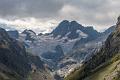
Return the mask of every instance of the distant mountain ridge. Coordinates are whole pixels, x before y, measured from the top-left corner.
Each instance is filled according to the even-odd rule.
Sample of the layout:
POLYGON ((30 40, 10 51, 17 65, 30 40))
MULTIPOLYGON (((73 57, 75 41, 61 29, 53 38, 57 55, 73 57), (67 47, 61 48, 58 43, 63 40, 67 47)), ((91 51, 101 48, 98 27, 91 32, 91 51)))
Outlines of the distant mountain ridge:
MULTIPOLYGON (((72 68, 76 66, 75 65, 82 61, 87 54, 92 55, 94 54, 91 54, 94 50, 95 49, 101 46, 102 46, 102 44, 106 39, 109 34, 113 31, 114 31, 115 27, 116 26, 113 26, 108 29, 104 32, 101 33, 97 31, 92 27, 91 26, 85 27, 78 23, 79 22, 73 21, 64 20, 50 33, 43 34, 41 33, 37 35, 33 30, 26 29, 21 33, 19 33, 18 37, 20 37, 16 40, 18 40, 24 44, 27 51, 35 55, 38 55, 42 60, 43 61, 47 64, 48 64, 51 69, 56 70, 57 70, 58 74, 63 75, 60 77, 63 77, 66 73, 67 75, 66 71, 69 71, 71 67, 72 68)), ((9 36, 14 37, 17 35, 16 31, 15 32, 16 35, 14 35, 8 32, 9 36)), ((12 32, 14 32, 13 30, 12 32)), ((89 56, 88 57, 89 60, 89 56)))
MULTIPOLYGON (((57 53, 58 53, 55 49, 56 46, 59 45, 61 46, 63 53, 61 54, 65 54, 70 53, 69 51, 73 52, 71 50, 78 48, 83 48, 85 49, 87 44, 89 41, 89 43, 91 46, 91 48, 93 48, 96 46, 92 47, 93 44, 91 44, 90 43, 92 41, 93 41, 92 43, 95 41, 96 43, 101 42, 105 40, 108 35, 109 34, 113 31, 115 27, 110 28, 104 32, 103 33, 97 32, 94 28, 90 26, 86 27, 82 26, 82 25, 75 21, 71 21, 71 22, 67 20, 63 20, 51 33, 44 34, 40 34, 36 35, 36 33, 31 30, 24 30, 22 34, 26 34, 25 40, 33 41, 34 39, 34 43, 27 42, 27 44, 32 48, 30 48, 33 52, 34 53, 38 55, 43 57, 43 54, 45 59, 47 57, 49 59, 50 56, 47 55, 51 55, 50 54, 53 56, 57 57, 57 53), (81 47, 81 46, 85 46, 85 47, 81 47), (34 48, 35 47, 37 48, 34 48)), ((85 52, 84 52, 85 54, 87 53, 85 52)), ((96 45, 98 44, 95 44, 95 46, 96 45)), ((87 48, 86 50, 88 50, 87 48)), ((87 52, 88 54, 88 51, 87 52)))
MULTIPOLYGON (((83 34, 87 34, 89 37, 89 35, 92 36, 98 36, 101 34, 92 28, 94 27, 85 27, 75 21, 73 21, 69 22, 68 20, 64 20, 58 25, 59 26, 55 28, 50 34, 53 34, 53 38, 54 37, 60 36, 60 38, 65 37, 67 35, 68 38, 70 39, 74 39, 80 37, 80 34, 78 33, 82 32, 83 34)), ((85 37, 87 37, 86 35, 85 37)))

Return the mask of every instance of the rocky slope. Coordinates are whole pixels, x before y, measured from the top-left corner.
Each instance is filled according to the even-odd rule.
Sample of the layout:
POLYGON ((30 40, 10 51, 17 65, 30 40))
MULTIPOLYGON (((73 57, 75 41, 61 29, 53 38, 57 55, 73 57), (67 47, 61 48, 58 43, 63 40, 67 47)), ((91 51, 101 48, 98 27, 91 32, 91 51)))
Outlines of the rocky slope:
POLYGON ((12 38, 17 39, 19 38, 19 32, 16 30, 11 30, 7 31, 8 35, 12 38))
POLYGON ((83 61, 79 67, 78 67, 74 70, 66 77, 65 76, 65 80, 119 80, 120 78, 120 66, 119 68, 120 62, 120 46, 119 48, 120 44, 120 18, 118 18, 118 22, 117 22, 115 31, 111 33, 105 42, 105 43, 100 50, 93 55, 89 58, 83 61))
POLYGON ((4 29, 0 28, 0 80, 46 80, 44 79, 49 80, 53 80, 50 74, 49 73, 48 69, 44 66, 44 64, 39 57, 35 56, 30 53, 27 53, 24 46, 22 42, 18 42, 18 41, 10 37, 6 31, 4 29), (44 77, 40 79, 39 76, 40 76, 44 77), (35 78, 37 75, 38 79, 35 78), (33 74, 34 72, 34 76, 33 74))
POLYGON ((91 58, 92 54, 93 55, 98 51, 99 51, 100 48, 104 43, 106 39, 111 32, 115 30, 115 26, 113 26, 111 27, 104 32, 100 34, 105 34, 102 36, 100 36, 94 40, 86 42, 87 43, 82 43, 78 45, 78 48, 74 48, 72 51, 68 52, 68 55, 67 53, 61 61, 60 61, 59 65, 60 67, 58 71, 58 75, 59 73, 62 77, 67 75, 68 74, 73 70, 74 70, 75 67, 79 67, 79 64, 82 64, 80 63, 84 61, 85 58, 85 60, 91 58))
POLYGON ((26 30, 28 29, 25 30, 21 33, 26 35, 25 40, 29 40, 33 42, 36 38, 36 33, 34 31, 30 30, 26 30))
MULTIPOLYGON (((30 71, 31 71, 31 65, 29 65, 33 63, 32 60, 37 59, 33 62, 40 66, 39 62, 38 64, 37 61, 37 60, 43 65, 44 64, 41 60, 40 62, 39 59, 37 56, 33 56, 30 54, 28 53, 31 53, 35 55, 38 55, 45 63, 49 65, 49 67, 55 70, 55 75, 56 73, 57 77, 59 76, 58 74, 62 75, 62 77, 68 73, 66 72, 73 70, 74 67, 78 66, 79 63, 83 61, 84 57, 87 59, 88 59, 101 47, 103 42, 105 41, 108 36, 115 28, 114 26, 111 27, 104 32, 102 33, 96 31, 93 27, 89 26, 85 27, 78 23, 79 22, 73 21, 63 20, 51 33, 43 34, 41 33, 37 35, 33 30, 25 30, 21 33, 19 35, 18 31, 7 31, 9 37, 8 39, 10 39, 9 44, 12 44, 13 50, 10 49, 12 52, 15 48, 15 51, 13 52, 19 53, 23 53, 22 57, 21 55, 22 62, 24 62, 28 64, 27 67, 30 66, 30 70, 28 70, 27 69, 25 74, 27 74, 31 75, 32 76, 30 71), (18 48, 21 46, 27 49, 27 53, 25 49, 18 48), (24 49, 24 52, 20 52, 18 51, 23 51, 24 49), (14 38, 15 39, 11 39, 10 37, 14 38), (24 58, 26 59, 23 59, 24 58)), ((9 30, 11 26, 2 24, 1 26, 9 30)), ((8 50, 11 46, 9 47, 7 43, 8 50)), ((14 61, 15 65, 17 64, 14 61)), ((16 57, 20 57, 19 55, 16 57)), ((39 72, 36 73, 39 74, 39 72)), ((31 78, 30 76, 28 77, 31 78)), ((7 40, 6 42, 8 42, 7 40)), ((8 54, 7 52, 6 54, 8 54)))
POLYGON ((115 27, 114 26, 110 28, 104 32, 103 33, 97 32, 94 28, 89 26, 90 27, 85 27, 78 23, 79 22, 73 21, 63 20, 51 33, 43 34, 39 34, 37 35, 34 31, 30 30, 25 30, 20 34, 19 39, 20 41, 24 41, 24 45, 26 46, 27 50, 27 51, 31 52, 36 55, 40 56, 43 61, 49 65, 49 67, 53 69, 53 71, 54 71, 61 75, 62 77, 67 74, 67 71, 71 71, 71 68, 76 67, 76 64, 78 64, 83 60, 86 55, 92 55, 91 53, 93 52, 102 45, 102 44, 106 39, 109 34, 113 31, 115 27))
POLYGON ((61 22, 56 29, 53 30, 50 34, 54 35, 52 36, 54 37, 58 37, 59 35, 59 38, 62 38, 66 36, 70 39, 75 39, 81 37, 81 38, 92 37, 93 38, 94 37, 95 38, 100 36, 100 33, 93 29, 94 28, 90 26, 86 27, 82 26, 82 25, 75 21, 68 22, 70 21, 67 20, 65 20, 61 22))

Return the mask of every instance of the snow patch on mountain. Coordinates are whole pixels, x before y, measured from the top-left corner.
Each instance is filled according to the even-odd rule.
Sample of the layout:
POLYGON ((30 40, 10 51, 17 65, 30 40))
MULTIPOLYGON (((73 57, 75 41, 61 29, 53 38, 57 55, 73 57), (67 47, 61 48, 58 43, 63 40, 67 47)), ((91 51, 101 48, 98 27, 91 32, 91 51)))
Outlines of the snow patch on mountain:
POLYGON ((71 49, 72 51, 73 46, 77 40, 81 39, 79 38, 73 40, 69 40, 66 42, 64 41, 68 38, 66 37, 62 37, 64 38, 59 39, 60 36, 59 36, 55 38, 51 37, 52 35, 47 36, 41 35, 43 36, 37 36, 37 40, 36 41, 35 40, 33 44, 32 41, 30 44, 29 42, 30 48, 32 51, 34 53, 40 56, 42 53, 48 52, 51 51, 49 52, 54 52, 54 50, 57 45, 61 45, 62 49, 63 49, 64 53, 68 53, 71 49))
POLYGON ((76 30, 76 33, 79 33, 79 37, 83 36, 81 37, 86 38, 88 37, 88 35, 84 33, 80 30, 76 30))

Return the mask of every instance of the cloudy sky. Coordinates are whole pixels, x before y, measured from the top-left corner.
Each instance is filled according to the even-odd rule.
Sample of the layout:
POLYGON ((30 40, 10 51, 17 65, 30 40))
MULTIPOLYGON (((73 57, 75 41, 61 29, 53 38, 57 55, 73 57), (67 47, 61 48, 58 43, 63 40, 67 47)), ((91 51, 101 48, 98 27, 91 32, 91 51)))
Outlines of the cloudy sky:
POLYGON ((1 23, 5 23, 13 25, 18 25, 14 28, 20 29, 31 28, 35 30, 40 30, 41 32, 45 31, 47 32, 56 27, 58 23, 65 19, 70 20, 75 20, 79 22, 80 24, 94 26, 95 28, 95 29, 99 30, 99 31, 107 28, 112 25, 116 23, 116 19, 120 14, 120 0, 0 0, 0 21, 1 23))

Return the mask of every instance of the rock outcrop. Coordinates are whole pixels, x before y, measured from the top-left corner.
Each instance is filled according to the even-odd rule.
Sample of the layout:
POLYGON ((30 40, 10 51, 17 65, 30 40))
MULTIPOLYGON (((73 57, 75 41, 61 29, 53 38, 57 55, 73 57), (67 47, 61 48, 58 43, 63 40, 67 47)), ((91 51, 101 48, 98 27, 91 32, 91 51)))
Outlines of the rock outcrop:
POLYGON ((19 32, 16 30, 11 30, 7 31, 8 35, 12 38, 17 39, 19 38, 19 32))
POLYGON ((116 30, 110 34, 106 41, 105 42, 105 43, 99 51, 100 52, 96 52, 94 55, 93 54, 89 60, 83 61, 82 65, 78 68, 77 68, 68 75, 65 79, 66 80, 119 80, 120 78, 120 68, 118 67, 120 62, 120 30, 118 29, 120 25, 119 22, 120 18, 118 18, 118 21, 116 25, 116 30))
POLYGON ((61 22, 58 26, 59 27, 57 27, 49 34, 52 34, 54 38, 55 37, 60 36, 60 38, 67 37, 70 39, 75 39, 80 37, 84 37, 82 36, 87 37, 82 34, 86 34, 90 37, 96 37, 100 36, 100 33, 95 30, 94 29, 93 27, 89 26, 90 27, 85 27, 78 23, 79 22, 73 21, 69 22, 68 20, 65 20, 61 22))
POLYGON ((117 20, 118 20, 116 26, 117 24, 117 30, 119 28, 120 30, 120 15, 117 20))
MULTIPOLYGON (((0 28, 0 80, 26 80, 26 78, 31 77, 33 78, 37 76, 46 77, 46 80, 52 80, 49 76, 49 79, 47 75, 51 75, 47 72, 47 70, 44 65, 44 64, 38 56, 35 56, 30 53, 26 52, 26 50, 23 44, 24 43, 21 43, 14 39, 10 37, 6 31, 4 29, 0 28), (32 72, 33 70, 32 64, 33 65, 37 68, 34 68, 37 70, 34 70, 34 74, 36 74, 36 75, 33 76, 32 72), (39 70, 43 71, 41 72, 41 74, 39 70), (40 73, 38 74, 36 73, 40 73)), ((44 78, 40 78, 42 79, 31 79, 34 80, 44 80, 44 78)))
POLYGON ((26 34, 26 36, 25 40, 28 40, 33 42, 36 38, 36 33, 34 31, 30 30, 27 30, 27 29, 23 31, 22 34, 26 34))

